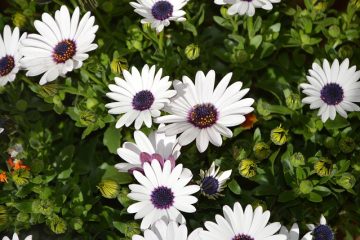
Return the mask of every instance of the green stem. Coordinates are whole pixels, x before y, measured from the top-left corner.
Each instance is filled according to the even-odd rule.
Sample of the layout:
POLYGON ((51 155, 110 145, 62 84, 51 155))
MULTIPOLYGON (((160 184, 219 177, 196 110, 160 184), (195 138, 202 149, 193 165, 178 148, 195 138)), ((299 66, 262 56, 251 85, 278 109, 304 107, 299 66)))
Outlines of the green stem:
POLYGON ((247 22, 248 34, 250 40, 254 35, 254 28, 253 21, 253 17, 248 17, 247 20, 247 22))
POLYGON ((101 81, 95 76, 91 73, 85 69, 82 69, 82 71, 88 75, 90 79, 94 81, 96 83, 102 86, 103 86, 107 85, 101 81))
POLYGON ((110 29, 106 23, 102 16, 102 14, 99 14, 97 10, 96 11, 95 9, 94 14, 96 18, 100 23, 105 30, 108 34, 112 33, 112 29, 111 31, 110 29))
POLYGON ((163 49, 164 41, 164 31, 165 30, 161 31, 159 35, 159 39, 158 43, 159 49, 162 53, 163 49))

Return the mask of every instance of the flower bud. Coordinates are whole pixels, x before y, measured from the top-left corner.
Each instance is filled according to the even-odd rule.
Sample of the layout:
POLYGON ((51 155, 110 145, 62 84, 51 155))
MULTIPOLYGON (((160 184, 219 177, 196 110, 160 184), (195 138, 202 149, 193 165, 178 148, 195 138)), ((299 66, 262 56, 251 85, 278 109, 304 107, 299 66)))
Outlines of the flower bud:
POLYGON ((349 137, 344 137, 342 138, 341 138, 339 142, 339 146, 340 150, 344 153, 349 153, 353 152, 356 146, 354 139, 349 137))
POLYGON ((16 220, 20 222, 28 222, 30 218, 29 214, 21 212, 17 214, 16 220))
POLYGON ((270 154, 271 153, 270 146, 264 142, 259 142, 254 145, 253 149, 255 157, 259 160, 263 160, 267 158, 270 154))
POLYGON ((242 176, 246 178, 250 178, 256 175, 257 165, 255 161, 250 159, 242 159, 239 165, 239 172, 242 176))
POLYGON ((190 60, 194 60, 198 58, 200 54, 200 49, 198 45, 194 44, 192 44, 188 45, 185 49, 185 53, 186 57, 190 60))
POLYGON ((336 180, 336 183, 345 189, 349 189, 353 188, 356 182, 356 180, 354 176, 352 174, 348 173, 343 173, 341 177, 336 180))
POLYGON ((290 162, 293 167, 298 167, 305 164, 305 159, 302 153, 301 152, 297 152, 293 154, 290 158, 290 162))
POLYGON ((30 176, 30 172, 28 170, 24 169, 18 169, 20 170, 15 170, 12 174, 12 179, 16 185, 21 186, 25 185, 29 183, 30 176))
POLYGON ((115 74, 119 75, 119 74, 123 73, 121 72, 128 69, 128 63, 126 59, 124 58, 113 58, 112 62, 110 64, 111 71, 115 74))
POLYGON ((328 176, 331 174, 333 167, 332 161, 326 158, 320 158, 316 163, 315 161, 314 168, 315 172, 321 177, 328 176))
POLYGON ((338 51, 338 53, 339 57, 343 59, 347 58, 351 58, 352 57, 354 53, 353 49, 351 45, 346 44, 346 45, 341 46, 338 51))
POLYGON ((327 137, 324 142, 324 146, 329 149, 332 149, 336 147, 336 143, 335 139, 331 137, 327 137))
POLYGON ((281 124, 279 127, 275 128, 271 131, 271 136, 270 134, 271 140, 275 145, 279 145, 280 146, 286 143, 288 139, 288 131, 281 127, 281 124))
POLYGON ((7 207, 3 205, 0 205, 0 229, 4 226, 6 226, 9 222, 9 218, 7 210, 7 207))
POLYGON ((67 229, 67 225, 65 221, 60 217, 54 214, 55 215, 53 215, 47 219, 46 223, 55 234, 60 234, 65 233, 67 229))
POLYGON ((97 118, 95 114, 95 113, 88 111, 83 111, 81 112, 80 113, 80 123, 84 125, 84 126, 88 126, 94 124, 96 122, 96 118, 97 118))
POLYGON ((13 24, 17 27, 21 28, 25 25, 26 21, 27 21, 26 16, 21 13, 18 12, 14 14, 13 17, 13 24))
POLYGON ((103 197, 108 198, 110 199, 115 198, 118 196, 119 192, 120 191, 119 186, 116 181, 112 180, 108 179, 110 180, 102 180, 97 187, 100 191, 103 197))
POLYGON ((286 91, 284 91, 285 99, 286 99, 286 103, 287 107, 293 110, 296 110, 301 108, 302 106, 300 95, 292 92, 293 91, 288 90, 286 91))
POLYGON ((306 194, 310 193, 313 189, 313 185, 311 181, 307 180, 302 180, 304 181, 301 181, 299 188, 299 189, 302 194, 306 194))

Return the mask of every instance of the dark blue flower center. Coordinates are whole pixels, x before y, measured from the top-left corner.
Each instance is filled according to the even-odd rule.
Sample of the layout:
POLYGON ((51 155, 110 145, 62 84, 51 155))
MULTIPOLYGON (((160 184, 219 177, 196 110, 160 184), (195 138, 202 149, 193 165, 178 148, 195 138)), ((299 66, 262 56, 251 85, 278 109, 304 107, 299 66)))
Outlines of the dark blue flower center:
POLYGON ((13 69, 15 66, 14 58, 12 56, 6 55, 0 59, 0 75, 1 77, 6 75, 10 73, 13 69))
POLYGON ((137 110, 141 111, 146 110, 150 108, 154 102, 155 99, 152 93, 148 90, 143 90, 139 92, 134 96, 132 103, 134 109, 137 110))
POLYGON ((204 178, 201 184, 201 190, 205 193, 209 195, 213 195, 217 193, 218 193, 219 185, 219 181, 215 178, 211 176, 209 176, 204 178))
POLYGON ((63 40, 63 41, 58 43, 55 47, 53 53, 53 58, 56 63, 64 63, 69 59, 70 59, 75 55, 76 51, 76 45, 74 41, 70 40, 63 40))
POLYGON ((251 237, 251 236, 243 234, 239 234, 235 236, 232 240, 253 240, 255 239, 251 237))
POLYGON ((321 91, 321 98, 326 104, 331 105, 336 105, 342 102, 344 98, 344 93, 343 89, 339 84, 335 83, 329 83, 324 86, 321 91))
POLYGON ((153 191, 151 194, 151 201, 154 207, 158 209, 167 209, 171 207, 173 205, 174 201, 174 195, 171 189, 164 186, 162 186, 153 190, 153 191))
POLYGON ((218 113, 214 105, 213 105, 209 103, 205 103, 207 104, 199 104, 194 106, 189 113, 188 120, 191 123, 195 126, 201 129, 209 127, 216 123, 217 119, 218 113))
POLYGON ((334 238, 333 232, 331 230, 329 226, 325 225, 318 225, 313 231, 312 235, 314 236, 314 240, 333 240, 334 238))
POLYGON ((160 21, 165 20, 172 16, 173 12, 173 5, 167 1, 165 0, 161 1, 159 1, 154 4, 151 10, 152 14, 155 19, 160 20, 160 21))

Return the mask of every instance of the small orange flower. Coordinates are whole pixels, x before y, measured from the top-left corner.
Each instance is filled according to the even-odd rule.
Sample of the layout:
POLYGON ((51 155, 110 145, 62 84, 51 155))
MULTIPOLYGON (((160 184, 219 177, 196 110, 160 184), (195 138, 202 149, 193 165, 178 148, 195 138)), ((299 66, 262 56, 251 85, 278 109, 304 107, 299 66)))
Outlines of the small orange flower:
POLYGON ((251 129, 253 127, 254 123, 256 123, 258 121, 255 114, 251 113, 250 113, 246 115, 245 114, 246 121, 241 124, 241 128, 242 127, 246 129, 251 129))
POLYGON ((12 160, 14 159, 10 158, 7 161, 7 162, 11 168, 13 168, 15 170, 24 169, 28 170, 30 169, 27 165, 23 164, 23 161, 18 159, 12 160))
POLYGON ((2 183, 7 182, 5 183, 9 182, 7 180, 7 176, 6 172, 2 171, 0 174, 0 182, 4 182, 2 183))

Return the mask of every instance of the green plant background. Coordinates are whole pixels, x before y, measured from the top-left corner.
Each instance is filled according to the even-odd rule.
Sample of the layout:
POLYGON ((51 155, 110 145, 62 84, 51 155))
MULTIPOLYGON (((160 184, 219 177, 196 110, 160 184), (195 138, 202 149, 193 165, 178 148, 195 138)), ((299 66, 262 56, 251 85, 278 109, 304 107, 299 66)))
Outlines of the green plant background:
POLYGON ((31 167, 30 176, 24 176, 27 184, 19 186, 10 177, 9 183, 0 185, 0 205, 7 212, 0 216, 0 235, 12 235, 13 231, 21 232, 21 236, 32 233, 34 239, 130 239, 133 234, 139 232, 139 224, 125 209, 131 202, 126 196, 129 190, 127 185, 135 180, 129 175, 118 173, 112 166, 121 160, 116 154, 116 150, 123 142, 132 141, 133 127, 118 130, 114 128, 116 117, 109 115, 104 106, 109 101, 104 94, 115 76, 121 76, 121 70, 134 66, 141 68, 145 63, 163 68, 165 73, 173 79, 179 79, 184 75, 194 78, 196 71, 215 69, 219 81, 227 72, 234 72, 233 81, 241 81, 251 89, 249 95, 255 99, 257 121, 252 129, 234 128, 234 138, 226 140, 221 148, 210 146, 205 153, 199 154, 194 144, 184 147, 179 161, 192 170, 195 180, 199 180, 199 169, 207 169, 214 160, 223 170, 234 169, 223 198, 211 201, 200 195, 196 214, 186 214, 188 228, 193 229, 203 225, 204 220, 214 220, 214 215, 221 212, 221 206, 239 201, 243 204, 261 205, 271 210, 271 219, 289 226, 296 220, 300 225, 303 234, 307 231, 305 223, 318 223, 321 213, 325 214, 338 239, 352 239, 360 234, 360 183, 359 113, 350 113, 348 120, 339 117, 324 124, 308 106, 302 106, 299 102, 303 96, 300 92, 299 83, 307 81, 305 77, 313 62, 350 58, 350 64, 360 66, 360 21, 359 16, 360 2, 355 0, 347 1, 283 1, 268 12, 258 8, 254 17, 227 16, 225 7, 215 5, 212 0, 192 0, 185 6, 187 22, 173 23, 160 34, 140 23, 140 16, 134 13, 128 0, 52 0, 1 0, 0 5, 0 30, 4 25, 19 26, 22 32, 34 32, 33 20, 40 19, 43 12, 52 14, 64 4, 72 10, 78 5, 83 12, 91 9, 100 27, 96 39, 99 48, 92 53, 81 69, 44 86, 38 85, 39 77, 27 78, 23 72, 19 73, 15 82, 0 88, 0 119, 7 132, 0 135, 0 169, 6 170, 7 149, 17 143, 21 143, 25 149, 20 158, 31 167), (257 175, 250 178, 241 177, 238 169, 239 163, 244 158, 256 159, 253 150, 255 143, 262 141, 270 145, 270 156, 257 163, 257 175), (113 179, 121 186, 117 199, 104 199, 96 186, 104 179, 113 179), (281 124, 288 132, 287 142, 280 147, 270 142, 270 131, 281 124), (324 157, 331 160, 332 171, 329 176, 320 177, 314 169, 314 163, 324 157), (305 159, 303 166, 294 164, 290 157, 296 152, 301 152, 305 159), (184 51, 189 44, 198 45, 199 57, 191 50, 184 51))

